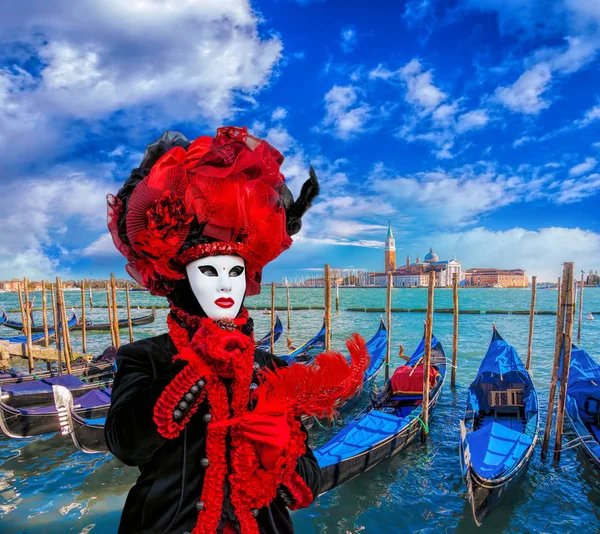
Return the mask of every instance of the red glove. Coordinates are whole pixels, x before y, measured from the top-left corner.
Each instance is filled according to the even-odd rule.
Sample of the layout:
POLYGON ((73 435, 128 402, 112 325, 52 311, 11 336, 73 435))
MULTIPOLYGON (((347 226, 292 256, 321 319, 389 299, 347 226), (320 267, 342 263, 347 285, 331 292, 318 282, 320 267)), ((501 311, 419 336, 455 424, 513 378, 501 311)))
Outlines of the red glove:
POLYGON ((242 417, 232 419, 214 424, 214 427, 238 425, 246 437, 255 442, 255 446, 261 462, 265 469, 269 470, 274 468, 278 459, 284 452, 290 440, 291 434, 291 429, 287 417, 287 413, 272 414, 254 411, 246 414, 242 417))

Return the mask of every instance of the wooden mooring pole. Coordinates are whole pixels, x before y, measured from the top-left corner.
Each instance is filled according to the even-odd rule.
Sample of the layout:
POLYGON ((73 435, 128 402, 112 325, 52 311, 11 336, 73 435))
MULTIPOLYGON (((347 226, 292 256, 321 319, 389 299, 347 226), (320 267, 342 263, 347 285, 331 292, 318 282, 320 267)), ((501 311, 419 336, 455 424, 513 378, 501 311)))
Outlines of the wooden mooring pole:
POLYGON ((276 283, 272 282, 271 287, 271 317, 270 340, 270 349, 272 355, 274 353, 275 335, 275 284, 276 283))
POLYGON ((126 283, 126 301, 127 315, 128 323, 129 337, 130 343, 133 342, 134 338, 133 333, 131 311, 130 298, 130 294, 129 283, 126 283))
POLYGON ((91 286, 90 284, 89 291, 89 296, 90 308, 93 309, 93 295, 91 286))
POLYGON ((385 371, 385 381, 389 380, 391 361, 391 322, 392 294, 393 280, 391 271, 388 271, 387 276, 386 308, 386 317, 387 339, 386 348, 385 371))
POLYGON ((570 366, 573 338, 573 328, 575 305, 574 278, 574 263, 566 262, 563 274, 565 281, 563 300, 563 305, 565 317, 565 330, 563 346, 564 348, 563 353, 558 405, 557 410, 555 438, 554 459, 557 463, 561 456, 564 416, 566 406, 567 388, 570 366))
POLYGON ((106 285, 107 308, 108 318, 108 322, 110 326, 111 340, 111 345, 114 346, 116 345, 113 319, 111 299, 110 284, 106 285))
POLYGON ((326 334, 325 339, 325 350, 328 351, 330 350, 331 342, 331 284, 330 265, 325 263, 324 268, 324 297, 325 319, 326 334))
POLYGON ((60 304, 60 319, 62 336, 63 346, 63 353, 65 357, 65 361, 68 374, 71 374, 71 370, 72 350, 70 342, 70 334, 66 311, 66 306, 64 296, 64 291, 61 280, 58 276, 56 280, 57 288, 57 298, 60 304))
POLYGON ((23 296, 22 295, 20 285, 18 285, 17 288, 19 303, 20 310, 22 321, 22 328, 23 334, 26 334, 26 314, 23 296))
POLYGON ((87 343, 86 306, 85 283, 82 279, 81 286, 81 305, 82 309, 81 314, 82 336, 82 352, 85 354, 87 351, 87 343))
POLYGON ((458 355, 458 317, 459 313, 458 298, 458 291, 459 273, 454 272, 453 275, 453 338, 452 359, 451 378, 451 388, 454 389, 456 384, 457 357, 458 355))
POLYGON ((549 393, 548 406, 543 439, 542 444, 542 458, 546 457, 548 450, 552 425, 558 375, 562 345, 564 321, 564 310, 562 306, 562 290, 561 279, 559 276, 557 286, 557 304, 556 323, 555 346, 553 367, 549 393))
POLYGON ((51 285, 51 302, 53 314, 53 318, 54 336, 56 341, 57 349, 57 359, 58 371, 59 375, 62 375, 63 369, 62 365, 61 346, 60 331, 59 308, 60 306, 58 298, 58 290, 53 283, 51 285))
POLYGON ((29 373, 32 373, 34 369, 33 357, 32 334, 32 307, 29 298, 29 281, 26 277, 23 279, 24 293, 25 321, 23 324, 27 340, 26 341, 26 354, 28 359, 29 373))
POLYGON ((429 400, 430 386, 429 377, 431 362, 432 323, 433 319, 434 302, 435 272, 429 271, 427 310, 425 328, 425 339, 423 369, 423 390, 422 413, 422 418, 421 443, 425 443, 427 439, 429 418, 429 400))
POLYGON ((110 280, 112 296, 113 318, 115 337, 115 347, 118 349, 120 346, 120 331, 118 321, 117 301, 116 282, 116 278, 113 272, 111 276, 110 280))
POLYGON ((578 318, 577 341, 578 345, 581 341, 581 333, 583 314, 583 299, 584 285, 585 281, 584 278, 584 274, 582 271, 581 277, 579 297, 579 311, 578 318))
POLYGON ((529 372, 531 366, 532 354, 532 348, 534 328, 535 309, 536 303, 537 277, 533 275, 532 280, 532 289, 530 309, 529 326, 528 349, 527 357, 526 362, 526 368, 529 372))
POLYGON ((336 312, 339 312, 339 284, 336 279, 336 302, 335 306, 336 308, 336 312))
POLYGON ((47 298, 46 283, 43 279, 42 284, 42 314, 44 337, 44 346, 49 347, 48 323, 47 318, 47 298))
POLYGON ((287 329, 288 339, 290 338, 291 330, 291 307, 290 290, 289 286, 286 281, 286 288, 287 310, 287 329))

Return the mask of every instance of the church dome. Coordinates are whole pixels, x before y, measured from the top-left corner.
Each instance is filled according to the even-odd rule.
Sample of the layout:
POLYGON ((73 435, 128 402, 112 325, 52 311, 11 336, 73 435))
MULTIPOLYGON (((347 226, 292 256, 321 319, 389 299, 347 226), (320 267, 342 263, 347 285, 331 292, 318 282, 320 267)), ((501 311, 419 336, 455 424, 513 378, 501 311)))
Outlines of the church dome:
POLYGON ((425 256, 424 261, 430 263, 439 261, 439 259, 437 255, 434 251, 432 247, 431 246, 429 253, 425 256))

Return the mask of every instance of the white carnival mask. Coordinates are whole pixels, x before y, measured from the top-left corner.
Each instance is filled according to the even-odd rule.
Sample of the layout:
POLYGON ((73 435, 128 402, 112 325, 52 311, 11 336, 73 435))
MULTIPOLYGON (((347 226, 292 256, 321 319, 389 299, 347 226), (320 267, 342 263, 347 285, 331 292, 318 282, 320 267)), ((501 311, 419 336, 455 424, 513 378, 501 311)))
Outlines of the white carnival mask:
POLYGON ((187 276, 194 294, 200 305, 208 317, 214 320, 227 318, 234 319, 238 314, 242 304, 246 289, 245 262, 241 257, 233 255, 218 255, 216 256, 209 256, 193 261, 186 265, 187 276))

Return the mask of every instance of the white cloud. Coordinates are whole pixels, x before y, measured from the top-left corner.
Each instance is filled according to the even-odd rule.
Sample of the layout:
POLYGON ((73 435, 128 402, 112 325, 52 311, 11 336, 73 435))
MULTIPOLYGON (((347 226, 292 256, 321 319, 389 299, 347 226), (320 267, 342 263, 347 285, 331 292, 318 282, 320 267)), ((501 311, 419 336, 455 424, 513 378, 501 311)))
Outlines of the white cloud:
POLYGON ((552 77, 551 70, 547 64, 539 64, 523 73, 516 82, 510 86, 504 87, 499 87, 496 92, 497 99, 506 107, 514 111, 526 114, 536 114, 550 106, 550 102, 542 98, 543 94, 549 86, 552 77))
POLYGON ((595 173, 586 177, 577 179, 569 179, 564 181, 559 184, 559 189, 554 200, 559 204, 566 204, 578 202, 586 198, 597 194, 600 187, 600 174, 595 173))
POLYGON ((357 247, 370 248, 376 248, 380 249, 384 247, 384 242, 380 240, 364 240, 338 239, 325 237, 319 238, 305 237, 300 235, 294 237, 294 242, 296 245, 296 241, 300 246, 324 246, 328 245, 357 247))
POLYGON ((405 82, 407 87, 406 101, 420 108, 425 112, 432 112, 442 101, 446 99, 447 95, 432 83, 432 71, 427 71, 423 72, 421 62, 417 59, 413 59, 399 71, 402 78, 405 82))
POLYGON ((495 266, 499 268, 524 268, 529 276, 536 275, 539 281, 555 281, 562 271, 562 263, 566 261, 577 261, 576 268, 585 270, 597 267, 600 263, 600 234, 590 231, 577 228, 568 228, 552 227, 531 231, 519 228, 495 232, 481 227, 462 232, 445 232, 428 236, 420 242, 420 247, 429 246, 430 242, 437 243, 436 252, 447 257, 455 254, 463 263, 464 268, 495 266))
POLYGON ((454 117, 459 110, 458 102, 455 101, 450 104, 443 104, 437 107, 434 111, 432 117, 435 123, 441 126, 446 126, 451 124, 454 119, 454 117))
POLYGON ((349 27, 345 27, 341 32, 341 47, 344 53, 351 53, 355 48, 357 44, 357 37, 355 29, 349 27))
POLYGON ((356 221, 340 220, 328 220, 325 229, 325 235, 333 237, 347 238, 367 234, 374 234, 383 235, 385 232, 387 227, 385 225, 377 224, 367 224, 356 221))
POLYGON ((66 0, 47 2, 22 2, 8 0, 0 3, 0 33, 27 46, 32 58, 22 65, 34 64, 40 67, 40 73, 17 67, 0 71, 0 139, 10 139, 11 157, 20 158, 28 149, 32 155, 39 153, 41 148, 59 150, 58 136, 64 137, 64 121, 74 119, 104 119, 119 109, 121 118, 146 107, 151 109, 152 120, 160 123, 201 118, 215 125, 233 116, 239 107, 254 106, 256 93, 268 84, 282 55, 282 44, 278 36, 262 37, 259 33, 259 18, 247 0, 160 2, 141 0, 129 3, 118 0, 70 2, 66 0))
POLYGON ((348 140, 365 131, 366 127, 372 116, 372 108, 360 99, 361 92, 359 88, 352 86, 335 86, 324 96, 326 115, 323 121, 323 127, 321 131, 329 133, 343 140, 348 140))
POLYGON ((3 276, 7 278, 26 275, 35 278, 56 276, 57 270, 66 268, 69 258, 65 257, 66 263, 59 263, 48 250, 53 249, 60 251, 66 247, 72 248, 73 243, 106 228, 106 193, 116 192, 116 185, 111 181, 100 176, 90 177, 78 170, 60 167, 53 170, 53 174, 42 179, 24 179, 3 185, 0 200, 0 210, 3 214, 3 236, 0 242, 0 262, 3 266, 3 276))
POLYGON ((569 175, 575 177, 580 176, 589 172, 595 168, 597 164, 597 160, 592 157, 588 157, 585 161, 572 167, 569 172, 569 175))
POLYGON ((98 239, 86 247, 81 252, 82 257, 120 257, 120 254, 116 248, 109 233, 106 233, 101 235, 98 239))
POLYGON ((575 125, 579 128, 585 127, 596 121, 600 120, 600 103, 599 105, 594 106, 585 112, 584 116, 580 120, 576 121, 575 125))
POLYGON ((286 109, 281 107, 277 107, 273 112, 271 118, 272 121, 278 121, 282 120, 286 118, 288 113, 286 109))
POLYGON ((513 142, 513 148, 517 148, 526 144, 530 142, 536 141, 536 138, 532 136, 528 136, 526 135, 518 139, 513 142))
POLYGON ((463 133, 475 129, 479 129, 485 126, 490 120, 486 110, 478 109, 462 114, 458 119, 456 126, 456 131, 459 133, 463 133))
POLYGON ((407 212, 414 217, 418 217, 422 224, 464 226, 474 224, 485 214, 496 210, 509 204, 536 199, 542 195, 544 186, 550 179, 550 175, 540 174, 534 169, 525 168, 516 173, 500 173, 493 164, 483 162, 477 165, 470 165, 446 171, 439 170, 406 176, 392 174, 380 164, 376 165, 369 179, 369 185, 376 193, 390 201, 392 205, 407 212))

